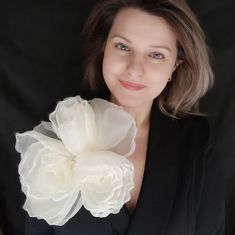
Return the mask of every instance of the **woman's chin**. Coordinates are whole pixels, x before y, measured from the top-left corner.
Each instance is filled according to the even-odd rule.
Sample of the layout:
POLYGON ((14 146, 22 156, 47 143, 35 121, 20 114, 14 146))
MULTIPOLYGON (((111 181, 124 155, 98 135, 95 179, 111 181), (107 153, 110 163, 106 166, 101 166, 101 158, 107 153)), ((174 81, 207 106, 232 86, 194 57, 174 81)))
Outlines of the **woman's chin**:
POLYGON ((120 106, 128 108, 134 108, 140 106, 140 104, 136 98, 133 98, 121 96, 112 96, 111 98, 111 102, 112 102, 120 106))

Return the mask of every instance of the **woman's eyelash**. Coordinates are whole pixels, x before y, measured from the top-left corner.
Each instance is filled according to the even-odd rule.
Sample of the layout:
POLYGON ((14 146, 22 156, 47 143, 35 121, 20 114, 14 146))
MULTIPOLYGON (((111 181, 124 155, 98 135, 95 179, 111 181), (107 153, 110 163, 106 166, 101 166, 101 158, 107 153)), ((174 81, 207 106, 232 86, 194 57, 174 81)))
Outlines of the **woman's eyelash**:
POLYGON ((157 59, 160 60, 165 58, 165 57, 162 53, 156 52, 152 53, 151 52, 150 57, 152 57, 153 59, 157 59))
MULTIPOLYGON (((154 59, 161 60, 165 58, 165 57, 162 53, 158 52, 153 52, 155 53, 151 53, 150 56, 151 57, 154 59)), ((114 45, 116 46, 115 47, 119 49, 119 50, 126 51, 130 51, 130 50, 127 45, 126 45, 123 43, 118 43, 114 45)))
POLYGON ((114 46, 117 48, 124 51, 131 51, 129 49, 125 44, 121 43, 118 43, 114 46))

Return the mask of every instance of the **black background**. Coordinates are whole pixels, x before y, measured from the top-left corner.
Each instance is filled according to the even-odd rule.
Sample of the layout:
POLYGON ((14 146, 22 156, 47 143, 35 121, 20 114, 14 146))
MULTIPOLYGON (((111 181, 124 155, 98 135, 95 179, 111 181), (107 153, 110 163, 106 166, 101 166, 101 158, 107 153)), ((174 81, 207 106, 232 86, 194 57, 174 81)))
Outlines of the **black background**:
MULTIPOLYGON (((0 7, 0 225, 6 235, 23 235, 23 225, 25 213, 21 208, 24 198, 20 192, 20 188, 18 180, 17 167, 20 159, 14 148, 15 140, 14 136, 15 132, 23 132, 31 128, 47 117, 48 112, 52 110, 56 102, 67 96, 78 95, 83 72, 82 57, 83 43, 81 33, 84 22, 95 0, 78 1, 72 0, 36 0, 32 1, 26 0, 0 0, 0 7)), ((198 17, 206 34, 208 43, 213 53, 212 63, 215 74, 215 85, 201 101, 201 110, 207 113, 211 125, 213 141, 216 145, 215 154, 221 157, 226 191, 226 235, 235 235, 235 223, 233 223, 235 216, 235 93, 235 6, 234 0, 189 0, 189 4, 198 17)))

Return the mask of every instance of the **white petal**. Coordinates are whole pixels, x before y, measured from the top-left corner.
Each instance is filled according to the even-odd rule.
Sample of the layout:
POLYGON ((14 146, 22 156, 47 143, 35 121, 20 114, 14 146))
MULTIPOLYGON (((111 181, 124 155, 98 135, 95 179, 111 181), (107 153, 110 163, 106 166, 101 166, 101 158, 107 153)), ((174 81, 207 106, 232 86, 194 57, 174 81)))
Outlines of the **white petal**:
POLYGON ((82 154, 79 158, 77 162, 77 176, 79 180, 81 187, 81 194, 84 207, 92 213, 92 215, 100 217, 104 217, 111 213, 117 213, 121 209, 127 198, 130 198, 130 192, 134 186, 134 181, 129 179, 133 179, 134 167, 132 163, 126 158, 110 151, 95 151, 82 154), (123 184, 126 180, 130 180, 130 183, 126 185, 123 184))
POLYGON ((49 118, 52 123, 53 128, 57 134, 61 139, 65 145, 68 150, 75 155, 78 155, 80 152, 89 150, 91 146, 89 142, 94 140, 96 135, 96 131, 95 118, 94 113, 92 108, 87 101, 83 100, 79 97, 75 97, 73 98, 68 98, 63 101, 59 102, 54 112, 50 114, 49 118))
POLYGON ((22 154, 20 155, 23 156, 26 151, 30 145, 31 145, 34 143, 39 142, 43 145, 48 147, 48 148, 53 150, 57 152, 67 152, 66 148, 64 146, 61 142, 60 140, 53 138, 49 137, 34 130, 30 131, 29 131, 22 133, 16 133, 16 143, 15 147, 18 152, 22 154))
POLYGON ((79 211, 82 205, 81 197, 77 190, 71 193, 70 197, 65 198, 64 200, 58 201, 53 201, 55 200, 49 198, 47 199, 39 200, 41 199, 36 199, 29 197, 27 197, 23 208, 28 212, 31 217, 37 217, 37 218, 46 220, 48 224, 53 225, 63 225, 79 211))
POLYGON ((94 144, 95 145, 94 149, 106 150, 110 150, 124 156, 130 156, 134 152, 135 148, 135 138, 137 130, 135 122, 132 116, 125 112, 121 107, 114 104, 110 102, 100 99, 95 99, 90 102, 95 112, 96 121, 97 125, 97 138, 94 144))
POLYGON ((19 171, 22 190, 26 194, 26 199, 24 207, 28 212, 30 216, 41 218, 45 219, 49 224, 60 225, 64 224, 67 220, 76 214, 82 205, 79 183, 74 173, 75 171, 76 161, 71 154, 58 139, 54 139, 41 133, 46 133, 43 125, 39 125, 35 130, 16 135, 16 143, 17 149, 21 154, 21 161, 19 165, 19 171))

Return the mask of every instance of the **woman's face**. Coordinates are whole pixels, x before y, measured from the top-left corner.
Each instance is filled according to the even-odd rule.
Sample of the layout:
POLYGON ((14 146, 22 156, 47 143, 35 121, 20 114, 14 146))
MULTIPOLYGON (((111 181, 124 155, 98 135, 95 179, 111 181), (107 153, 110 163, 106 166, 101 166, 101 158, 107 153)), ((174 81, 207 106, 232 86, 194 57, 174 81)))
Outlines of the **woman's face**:
POLYGON ((140 10, 131 8, 127 8, 120 11, 115 18, 114 22, 108 36, 104 51, 103 66, 103 77, 111 93, 112 98, 116 100, 119 105, 127 107, 136 107, 144 105, 152 105, 153 100, 162 92, 175 68, 176 58, 177 54, 176 39, 174 32, 166 21, 161 17, 150 15, 150 14, 140 10))

